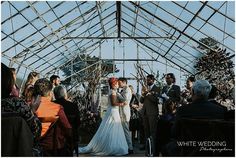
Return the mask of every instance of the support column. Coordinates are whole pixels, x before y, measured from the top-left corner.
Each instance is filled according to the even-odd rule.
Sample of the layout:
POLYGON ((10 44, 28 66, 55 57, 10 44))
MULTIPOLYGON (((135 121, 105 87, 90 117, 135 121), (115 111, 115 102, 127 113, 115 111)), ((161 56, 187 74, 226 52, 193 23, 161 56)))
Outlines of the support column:
POLYGON ((98 98, 99 102, 98 100, 98 106, 95 108, 97 108, 96 111, 97 113, 98 108, 101 104, 102 95, 101 94, 101 76, 102 78, 101 69, 101 65, 102 67, 101 63, 102 65, 101 58, 101 52, 102 54, 101 50, 102 52, 101 47, 101 40, 99 43, 99 62, 100 60, 99 64, 99 68, 98 66, 99 72, 99 80, 98 85, 99 83, 98 88, 98 94, 99 100, 98 98))
MULTIPOLYGON (((139 93, 139 79, 140 77, 138 71, 137 72, 137 79, 138 77, 137 82, 137 93, 139 93)), ((137 43, 137 66, 139 63, 139 45, 137 43)))
POLYGON ((115 74, 115 59, 114 61, 115 57, 115 39, 113 39, 113 77, 115 74))
POLYGON ((125 39, 123 39, 123 47, 122 45, 123 51, 123 77, 125 77, 125 60, 124 62, 125 56, 125 50, 124 45, 125 39))

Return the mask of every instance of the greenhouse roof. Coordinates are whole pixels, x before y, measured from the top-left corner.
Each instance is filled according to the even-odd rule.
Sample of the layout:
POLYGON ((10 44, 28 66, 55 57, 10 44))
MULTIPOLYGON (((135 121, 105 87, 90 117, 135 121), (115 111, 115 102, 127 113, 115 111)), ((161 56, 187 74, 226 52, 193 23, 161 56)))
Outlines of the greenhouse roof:
POLYGON ((208 37, 213 38, 219 42, 219 47, 227 49, 227 53, 234 54, 235 48, 235 1, 87 1, 89 2, 81 1, 1 1, 1 45, 2 61, 9 64, 17 64, 18 66, 31 71, 35 70, 43 74, 47 74, 55 71, 59 69, 68 62, 74 59, 78 56, 78 52, 82 53, 92 49, 97 49, 102 42, 111 39, 130 39, 134 41, 144 48, 154 52, 153 60, 159 61, 159 57, 165 58, 169 62, 175 65, 188 73, 195 73, 193 62, 205 53, 198 48, 199 45, 209 47, 199 41, 200 39, 208 37))

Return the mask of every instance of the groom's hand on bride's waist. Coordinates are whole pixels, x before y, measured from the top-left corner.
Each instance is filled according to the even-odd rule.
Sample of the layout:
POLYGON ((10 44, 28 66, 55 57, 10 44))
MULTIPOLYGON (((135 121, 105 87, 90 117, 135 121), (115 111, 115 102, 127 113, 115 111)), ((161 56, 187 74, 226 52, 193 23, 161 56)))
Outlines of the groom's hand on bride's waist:
POLYGON ((127 105, 127 102, 122 102, 122 104, 121 102, 119 106, 123 106, 127 105))

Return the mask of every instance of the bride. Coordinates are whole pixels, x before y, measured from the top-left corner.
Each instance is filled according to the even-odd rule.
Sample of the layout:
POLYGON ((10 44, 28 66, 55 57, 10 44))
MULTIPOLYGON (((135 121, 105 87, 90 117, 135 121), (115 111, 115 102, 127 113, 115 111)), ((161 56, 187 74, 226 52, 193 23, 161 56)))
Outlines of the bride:
POLYGON ((109 92, 108 101, 108 107, 104 117, 96 133, 88 145, 79 149, 79 153, 90 153, 94 155, 105 155, 103 156, 110 155, 119 156, 128 154, 128 147, 123 129, 121 122, 119 111, 119 106, 123 106, 127 103, 119 101, 118 96, 117 98, 118 79, 117 79, 113 77, 108 80, 110 88, 111 88, 111 92, 109 92))

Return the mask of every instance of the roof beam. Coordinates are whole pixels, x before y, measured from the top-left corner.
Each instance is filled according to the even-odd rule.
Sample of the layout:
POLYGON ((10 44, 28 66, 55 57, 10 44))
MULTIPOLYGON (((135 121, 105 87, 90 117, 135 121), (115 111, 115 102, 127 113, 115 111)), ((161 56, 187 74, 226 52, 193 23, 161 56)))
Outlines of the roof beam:
MULTIPOLYGON (((98 23, 92 26, 89 28, 87 29, 91 29, 95 27, 96 26, 98 26, 96 25, 100 23, 98 21, 98 23)), ((87 32, 87 30, 85 30, 85 31, 79 34, 79 36, 87 32)), ((84 40, 80 40, 80 41, 76 43, 76 45, 77 47, 77 45, 83 41, 84 40)), ((70 33, 71 33, 77 30, 78 29, 80 29, 78 28, 76 29, 75 29, 69 32, 70 33)), ((95 33, 101 30, 102 29, 99 29, 93 32, 94 33, 95 33)), ((110 21, 105 24, 106 25, 107 25, 111 22, 113 21, 110 21)), ((47 54, 50 54, 54 52, 55 50, 52 51, 47 54)), ((107 16, 107 17, 115 13, 115 12, 112 13, 107 16)), ((65 44, 69 43, 71 40, 65 43, 65 44)), ((62 45, 57 48, 58 49, 62 47, 62 46, 62 45)), ((70 47, 76 46, 75 45, 74 44, 73 46, 70 47)), ((56 40, 54 43, 57 42, 56 40)), ((106 18, 105 16, 104 20, 106 18)), ((60 38, 63 39, 63 38, 64 37, 60 38)), ((49 46, 48 44, 47 48, 49 46)), ((79 47, 82 48, 82 46, 79 47)))
MULTIPOLYGON (((152 51, 161 56, 167 60, 181 68, 187 72, 191 74, 194 74, 181 66, 175 63, 169 59, 165 57, 152 48, 144 44, 138 40, 137 39, 133 39, 142 45, 148 48, 152 51)), ((128 36, 129 36, 127 33, 123 32, 125 34, 128 36)), ((156 59, 156 61, 157 61, 157 60, 156 59)))
POLYGON ((216 51, 214 50, 205 44, 193 38, 189 35, 185 33, 177 28, 173 26, 164 20, 155 15, 154 15, 149 11, 139 5, 138 5, 131 1, 128 1, 131 3, 135 6, 140 8, 140 9, 144 11, 148 14, 154 17, 163 23, 177 31, 181 34, 182 34, 188 38, 189 38, 200 45, 205 47, 209 49, 214 52, 216 51))
POLYGON ((118 34, 117 38, 119 38, 121 37, 121 1, 118 1, 116 2, 117 10, 116 18, 117 22, 117 27, 118 29, 117 28, 118 34))
MULTIPOLYGON (((159 51, 157 51, 156 47, 155 49, 156 45, 156 44, 151 43, 153 42, 148 41, 142 42, 144 41, 141 41, 137 39, 134 39, 143 45, 148 47, 149 49, 152 48, 150 49, 155 50, 155 53, 163 57, 164 58, 168 59, 170 61, 175 64, 173 61, 174 60, 170 60, 169 58, 163 56, 163 54, 160 54, 159 51), (154 47, 154 48, 150 46, 148 46, 145 42, 147 42, 151 45, 155 46, 154 47)), ((184 64, 185 64, 181 59, 177 58, 175 58, 175 59, 184 64)), ((187 60, 189 61, 193 61, 186 58, 187 57, 182 56, 183 57, 187 60)), ((129 29, 124 26, 123 27, 130 31, 129 29)), ((123 33, 128 34, 126 32, 122 31, 123 33)), ((164 50, 160 48, 163 52, 164 52, 164 50)), ((158 59, 157 57, 156 61, 158 59)), ((179 65, 176 66, 179 66, 180 67, 179 65)), ((181 68, 182 67, 183 67, 182 65, 181 68)))
POLYGON ((104 40, 109 39, 166 39, 166 38, 170 39, 170 37, 166 36, 168 37, 162 37, 158 36, 154 37, 155 36, 149 37, 151 36, 146 37, 142 37, 136 36, 134 37, 118 37, 120 38, 116 37, 65 37, 63 38, 64 40, 69 39, 106 39, 104 40))
MULTIPOLYGON (((207 18, 209 19, 206 19, 206 20, 201 17, 202 16, 197 16, 197 17, 206 23, 218 30, 225 33, 225 34, 234 39, 236 37, 232 36, 235 34, 231 34, 226 32, 215 25, 209 22, 208 22, 212 16, 216 13, 220 13, 219 12, 218 10, 223 7, 224 5, 227 1, 225 1, 219 8, 217 11, 216 9, 212 9, 214 10, 212 14, 210 14, 212 15, 207 18)), ((184 9, 190 13, 194 15, 196 13, 194 13, 190 10, 186 8, 185 8, 174 1, 172 1, 173 3, 184 9)), ((196 28, 197 27, 191 26, 192 27, 203 34, 207 36, 209 36, 205 34, 207 33, 205 33, 203 32, 196 28)), ((185 23, 187 23, 182 20, 183 19, 178 19, 184 22, 185 23)), ((168 12, 170 14, 173 16, 174 16, 174 15, 168 12)), ((209 7, 208 3, 207 6, 209 7)), ((201 27, 202 28, 204 25, 201 27)), ((226 47, 225 44, 224 46, 226 47)))
MULTIPOLYGON (((159 28, 164 34, 168 35, 169 34, 166 30, 162 30, 164 29, 158 27, 156 23, 155 25, 154 21, 152 24, 159 28)), ((194 46, 188 44, 187 42, 182 40, 183 39, 179 39, 179 42, 186 44, 193 49, 195 49, 195 47, 192 47, 194 46)), ((170 44, 171 42, 169 40, 169 39, 171 40, 176 40, 174 36, 172 34, 168 40, 168 38, 167 38, 166 42, 167 40, 170 44)), ((154 30, 149 30, 156 35, 163 36, 158 33, 159 32, 154 32, 154 30)), ((146 26, 141 23, 137 22, 140 25, 147 29, 148 29, 147 26, 146 26)), ((126 6, 123 7, 125 7, 134 13, 135 13, 134 10, 133 10, 130 8, 126 6)), ((181 48, 183 51, 193 56, 195 55, 191 54, 187 51, 181 48)), ((133 26, 132 24, 124 19, 122 20, 124 21, 130 25, 133 26)), ((145 20, 150 21, 144 17, 142 15, 138 15, 145 20)), ((167 47, 166 45, 156 40, 155 41, 157 42, 166 47, 167 47)), ((147 33, 145 33, 141 30, 138 28, 135 29, 138 30, 143 33, 145 34, 147 33)), ((127 16, 131 17, 131 16, 124 12, 123 14, 127 15, 127 16)), ((205 53, 201 52, 199 53, 203 54, 205 53)), ((129 28, 128 30, 130 31, 129 28)), ((179 47, 178 45, 177 47, 179 47)), ((160 49, 159 47, 158 49, 160 49)))
POLYGON ((101 2, 97 1, 96 0, 97 11, 99 16, 100 22, 101 27, 103 31, 103 36, 106 37, 106 33, 105 28, 103 22, 103 21, 100 10, 102 9, 100 8, 101 6, 100 7, 101 2))
MULTIPOLYGON (((193 17, 182 31, 183 32, 187 31, 186 30, 198 15, 206 5, 207 3, 207 1, 205 1, 201 7, 193 17)), ((169 48, 165 54, 163 55, 166 56, 167 55, 176 43, 179 38, 180 38, 182 34, 179 34, 177 38, 174 42, 169 48)))
MULTIPOLYGON (((14 57, 14 58, 18 58, 19 57, 24 56, 24 55, 28 50, 29 48, 33 48, 43 42, 47 40, 46 39, 54 35, 52 34, 54 33, 51 33, 45 36, 44 37, 44 38, 39 40, 30 46, 26 49, 22 51, 15 56, 14 57)), ((64 25, 53 32, 59 32, 67 27, 68 27, 81 18, 81 16, 79 16, 77 17, 64 25)), ((41 28, 29 35, 20 41, 21 44, 24 40, 25 40, 32 37, 35 34, 41 31, 45 28, 47 27, 45 26, 41 28)), ((60 16, 59 18, 61 18, 67 15, 73 11, 73 10, 77 8, 76 7, 71 10, 60 16)), ((3 51, 2 53, 4 53, 9 50, 13 47, 16 45, 14 45, 10 47, 3 51)), ((38 19, 39 17, 36 18, 30 21, 30 24, 34 22, 34 20, 38 19)), ((87 13, 88 13, 92 12, 95 8, 91 8, 93 9, 92 11, 91 9, 86 12, 87 13)), ((55 22, 58 19, 53 20, 50 24, 49 22, 49 25, 55 22)), ((48 12, 45 12, 42 16, 46 13, 48 12)), ((8 36, 11 34, 6 35, 8 36)), ((42 49, 41 47, 40 49, 42 49)))
MULTIPOLYGON (((84 23, 87 23, 84 17, 84 13, 83 15, 77 1, 75 1, 77 5, 77 7, 79 11, 79 12, 81 15, 84 23)), ((91 30, 88 30, 89 36, 91 34, 90 31, 91 30)), ((95 7, 94 6, 94 8, 95 8, 95 7)), ((89 21, 90 21, 90 20, 89 19, 89 21)))
MULTIPOLYGON (((138 17, 139 13, 138 15, 139 10, 140 9, 136 7, 135 10, 136 16, 135 17, 134 24, 132 28, 132 36, 136 36, 135 35, 136 26, 138 17)), ((139 4, 141 2, 138 1, 137 3, 139 4)))
MULTIPOLYGON (((44 61, 46 62, 44 63, 47 63, 52 66, 54 67, 56 66, 54 66, 46 60, 45 59, 41 57, 36 54, 34 55, 36 56, 40 59, 44 61)), ((23 47, 26 48, 23 44, 17 41, 13 38, 10 36, 9 36, 11 39, 23 47)), ((15 63, 17 61, 16 58, 12 58, 15 63)), ((1 33, 6 34, 4 32, 1 33)))
MULTIPOLYGON (((137 30, 148 36, 148 35, 138 28, 135 30, 137 30)), ((130 25, 131 25, 127 20, 123 19, 123 21, 129 24, 130 25)), ((147 41, 150 43, 156 47, 157 47, 157 45, 152 43, 152 42, 147 41)), ((190 53, 185 50, 184 51, 190 55, 192 55, 190 53)), ((158 40, 155 40, 155 42, 160 43, 158 40)), ((123 27, 125 28, 130 31, 132 30, 130 30, 124 26, 123 27)), ((161 49, 163 52, 163 48, 162 50, 159 46, 159 51, 161 49)), ((164 43, 163 45, 166 47, 167 47, 164 43)), ((143 27, 147 28, 144 26, 143 26, 143 27)), ((178 53, 175 51, 174 51, 174 52, 178 53)), ((187 57, 186 59, 188 60, 187 57)), ((177 47, 179 47, 178 45, 177 47)), ((140 25, 141 25, 141 24, 140 23, 140 25)), ((155 32, 155 34, 156 34, 156 33, 155 32)), ((146 42, 146 41, 145 40, 145 42, 146 42)))
MULTIPOLYGON (((72 23, 73 22, 77 21, 79 17, 80 18, 82 17, 80 16, 76 18, 69 22, 65 25, 57 30, 56 31, 58 32, 65 28, 65 26, 70 26, 72 23)), ((38 51, 38 52, 43 50, 44 49, 45 49, 51 45, 49 44, 45 46, 39 50, 35 50, 37 51, 38 51)), ((58 49, 62 47, 64 45, 61 45, 61 46, 56 49, 55 49, 47 54, 48 55, 54 52, 58 49)), ((91 9, 86 12, 87 13, 88 13, 92 11, 96 8, 94 6, 94 9, 93 7, 91 11, 91 9)), ((68 33, 70 33, 75 32, 78 28, 76 29, 74 29, 68 33)), ((53 42, 53 44, 59 41, 58 38, 57 40, 53 42)), ((81 26, 85 25, 85 23, 83 23, 79 26, 81 26)), ((48 37, 53 35, 52 33, 47 36, 48 37)), ((32 54, 31 56, 26 59, 27 60, 29 58, 33 56, 32 54)), ((89 20, 96 18, 94 17, 89 20)), ((69 40, 66 44, 70 42, 69 40)), ((79 34, 81 35, 84 33, 79 34)), ((115 12, 116 11, 112 12, 115 13, 115 12)), ((77 45, 79 43, 78 41, 77 45)), ((31 65, 34 63, 30 64, 31 65)))
MULTIPOLYGON (((160 6, 157 6, 155 3, 151 2, 152 4, 166 12, 177 19, 186 24, 188 23, 186 22, 175 15, 164 9, 160 6)), ((193 38, 196 34, 197 33, 199 32, 204 35, 208 37, 210 36, 205 33, 201 31, 201 28, 205 26, 203 24, 200 28, 196 28, 196 27, 192 25, 190 26, 196 30, 196 33, 192 35, 193 38)), ((177 5, 183 9, 187 11, 193 15, 194 15, 194 13, 186 8, 182 6, 174 1, 172 1, 173 3, 177 5)), ((201 17, 199 16, 197 17, 205 22, 209 21, 209 20, 216 12, 215 10, 210 17, 206 20, 205 20, 201 17)), ((233 52, 235 51, 233 50, 224 44, 222 43, 220 43, 221 45, 230 50, 233 52)), ((223 31, 214 25, 210 23, 206 23, 221 31, 222 32, 223 32, 225 31, 223 31)), ((183 42, 180 38, 179 40, 181 40, 181 42, 188 45, 187 43, 192 39, 190 39, 188 40, 183 42)), ((219 9, 223 6, 225 2, 219 7, 219 9)), ((173 37, 176 31, 175 29, 175 31, 172 35, 173 37)), ((229 36, 230 35, 225 32, 228 35, 228 38, 229 36)), ((232 37, 233 38, 231 34, 230 37, 232 37)), ((191 47, 193 48, 192 45, 191 47)), ((207 5, 208 7, 208 4, 207 5)), ((163 42, 162 43, 163 45, 163 42)))
MULTIPOLYGON (((76 56, 71 57, 71 59, 67 61, 67 62, 62 64, 58 66, 56 66, 58 67, 51 70, 54 70, 59 69, 66 65, 68 63, 75 59, 78 55, 74 55, 76 56)), ((94 43, 85 49, 85 51, 91 47, 96 46, 94 45, 101 43, 99 42, 103 43, 105 41, 98 41, 94 43)), ((110 30, 114 27, 115 27, 115 25, 111 27, 106 31, 108 32, 110 30)), ((98 47, 99 46, 95 47, 94 51, 97 47, 98 47)), ((46 74, 50 73, 51 72, 47 72, 46 74)), ((56 63, 59 62, 58 60, 56 63)), ((41 70, 43 71, 46 69, 41 70)))
MULTIPOLYGON (((55 12, 53 8, 51 6, 47 0, 46 2, 47 4, 56 17, 58 21, 59 21, 62 26, 64 25, 61 20, 55 12)), ((69 36, 69 33, 66 27, 65 29, 66 32, 69 36)), ((74 44, 76 44, 76 43, 73 39, 74 44)), ((80 49, 79 46, 78 49, 80 49)))
POLYGON ((176 65, 172 63, 167 62, 165 63, 161 61, 158 61, 158 57, 160 56, 159 53, 157 58, 155 58, 150 54, 148 54, 150 53, 146 51, 148 50, 149 51, 151 50, 147 48, 147 49, 144 49, 142 46, 144 45, 141 45, 136 41, 135 42, 139 45, 141 46, 139 47, 147 54, 155 61, 160 63, 164 65, 166 65, 173 68, 177 70, 179 70, 179 67, 176 65), (172 64, 174 65, 171 65, 172 64))
MULTIPOLYGON (((56 36, 65 48, 66 51, 68 51, 68 47, 65 45, 63 40, 60 40, 60 38, 57 33, 58 32, 55 32, 51 26, 51 24, 50 26, 48 22, 47 24, 47 22, 40 14, 37 10, 31 3, 32 2, 27 1, 29 2, 27 2, 30 7, 33 11, 39 18, 51 31, 54 35, 55 36, 56 36)), ((51 43, 50 39, 47 39, 50 44, 56 49, 56 46, 51 43)), ((62 53, 59 49, 58 51, 67 59, 69 59, 63 54, 65 53, 62 53)))

